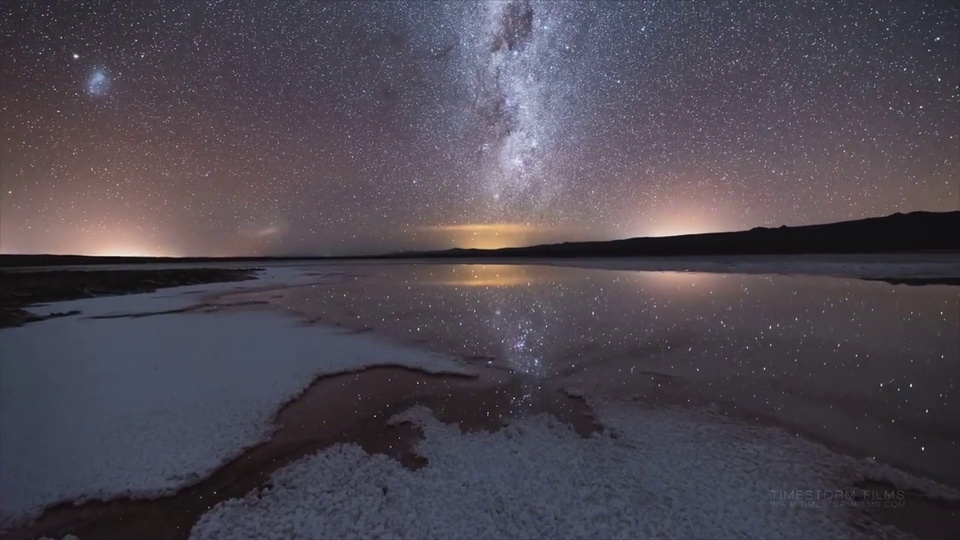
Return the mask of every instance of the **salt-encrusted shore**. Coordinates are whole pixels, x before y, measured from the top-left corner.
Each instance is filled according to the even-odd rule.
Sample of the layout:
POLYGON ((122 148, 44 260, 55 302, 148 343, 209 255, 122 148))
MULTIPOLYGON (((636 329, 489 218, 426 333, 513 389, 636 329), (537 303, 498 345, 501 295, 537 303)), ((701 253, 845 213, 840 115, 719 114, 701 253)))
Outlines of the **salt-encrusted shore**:
POLYGON ((80 311, 76 315, 0 330, 0 489, 0 522, 8 526, 38 514, 45 507, 66 501, 128 497, 156 497, 195 482, 271 434, 273 417, 283 404, 300 394, 316 377, 376 366, 401 366, 433 373, 469 374, 473 371, 458 359, 391 344, 370 336, 347 335, 334 329, 301 325, 291 318, 265 312, 208 314, 174 313, 144 317, 92 318, 125 313, 174 311, 195 302, 199 297, 237 288, 310 281, 297 270, 270 271, 258 283, 205 285, 167 289, 155 293, 60 302, 35 309, 39 312, 80 311))
POLYGON ((945 531, 957 530, 957 491, 870 460, 855 459, 776 427, 763 427, 695 407, 665 407, 629 399, 609 399, 588 385, 555 386, 439 353, 386 341, 375 333, 312 325, 272 312, 268 303, 231 307, 230 293, 333 283, 342 276, 329 267, 320 272, 289 268, 266 270, 259 281, 168 289, 157 293, 66 302, 35 308, 35 312, 81 311, 77 314, 0 332, 2 424, 0 507, 8 524, 20 524, 56 502, 90 502, 46 512, 36 526, 16 529, 4 538, 58 537, 75 532, 81 539, 137 535, 161 538, 319 538, 335 536, 444 537, 864 537, 925 535, 924 518, 945 531), (800 507, 784 495, 798 490, 859 496, 839 505, 818 496, 800 507), (858 501, 877 495, 907 493, 900 508, 870 508, 858 501), (915 509, 934 500, 932 519, 915 509))

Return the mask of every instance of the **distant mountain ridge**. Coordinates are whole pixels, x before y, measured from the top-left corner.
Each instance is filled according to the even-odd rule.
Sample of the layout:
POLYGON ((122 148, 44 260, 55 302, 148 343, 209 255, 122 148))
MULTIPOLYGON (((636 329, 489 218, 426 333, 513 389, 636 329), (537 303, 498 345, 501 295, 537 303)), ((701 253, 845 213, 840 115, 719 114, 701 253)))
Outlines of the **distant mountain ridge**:
POLYGON ((662 237, 649 237, 604 241, 571 242, 496 249, 467 249, 459 248, 437 251, 421 251, 362 256, 322 257, 192 257, 178 258, 156 257, 99 257, 75 255, 0 255, 0 267, 54 266, 104 264, 256 262, 304 260, 337 260, 474 258, 593 257, 688 256, 782 254, 836 254, 918 252, 960 252, 960 211, 938 212, 917 211, 909 213, 824 224, 772 228, 758 227, 743 231, 662 237))
POLYGON ((665 237, 647 237, 605 241, 569 242, 522 247, 491 249, 454 249, 439 251, 401 254, 405 257, 603 257, 701 255, 885 253, 933 251, 960 251, 960 211, 940 212, 917 211, 905 214, 898 213, 887 216, 824 224, 772 228, 758 227, 743 231, 699 234, 665 237))

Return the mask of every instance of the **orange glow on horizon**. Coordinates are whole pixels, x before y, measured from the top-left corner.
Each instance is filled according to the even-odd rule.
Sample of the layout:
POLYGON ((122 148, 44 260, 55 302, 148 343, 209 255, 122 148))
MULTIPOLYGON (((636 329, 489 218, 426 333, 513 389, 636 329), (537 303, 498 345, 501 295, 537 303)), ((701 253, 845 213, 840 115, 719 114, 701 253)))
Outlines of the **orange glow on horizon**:
POLYGON ((430 281, 431 284, 447 286, 478 287, 506 287, 527 285, 542 279, 537 273, 529 274, 526 268, 520 265, 486 264, 471 264, 467 265, 444 266, 440 271, 449 275, 440 277, 434 281, 430 281))
POLYGON ((522 246, 540 242, 545 235, 556 232, 556 230, 543 226, 521 223, 468 223, 430 226, 422 227, 416 230, 439 238, 452 247, 471 249, 493 249, 522 246))
POLYGON ((700 295, 707 294, 723 285, 724 275, 710 272, 670 271, 656 270, 658 271, 624 271, 620 274, 625 278, 634 282, 643 287, 647 291, 655 295, 665 295, 669 297, 700 295))
POLYGON ((98 248, 94 248, 88 251, 76 254, 85 255, 107 257, 174 257, 178 256, 159 249, 146 246, 126 245, 109 245, 98 248))
POLYGON ((163 246, 158 242, 151 242, 142 235, 135 235, 127 233, 118 233, 116 234, 105 234, 87 235, 77 238, 72 238, 63 242, 59 249, 51 253, 105 257, 178 257, 184 255, 163 246))
POLYGON ((710 212, 694 207, 682 207, 656 213, 643 223, 633 226, 630 237, 666 237, 731 231, 737 230, 737 226, 726 216, 720 215, 716 212, 710 212))

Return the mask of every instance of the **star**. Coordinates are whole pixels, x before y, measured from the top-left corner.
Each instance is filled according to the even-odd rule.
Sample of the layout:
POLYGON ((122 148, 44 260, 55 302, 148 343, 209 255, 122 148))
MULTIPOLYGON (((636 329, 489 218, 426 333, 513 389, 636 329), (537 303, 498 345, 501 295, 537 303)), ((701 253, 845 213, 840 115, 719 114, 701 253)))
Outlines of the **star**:
MULTIPOLYGON (((434 3, 412 0, 269 3, 265 6, 218 2, 199 26, 172 1, 151 2, 137 10, 108 9, 108 3, 20 1, 9 19, 19 38, 4 53, 5 134, 1 187, 18 194, 0 197, 0 249, 98 251, 106 236, 116 245, 139 226, 146 241, 180 254, 321 253, 449 248, 466 233, 415 235, 426 226, 531 224, 538 228, 522 240, 540 243, 821 223, 918 210, 956 210, 960 195, 956 10, 930 3, 896 2, 881 6, 800 0, 798 9, 757 0, 726 2, 479 0, 434 3)), ((492 233, 474 242, 494 245, 492 233)))

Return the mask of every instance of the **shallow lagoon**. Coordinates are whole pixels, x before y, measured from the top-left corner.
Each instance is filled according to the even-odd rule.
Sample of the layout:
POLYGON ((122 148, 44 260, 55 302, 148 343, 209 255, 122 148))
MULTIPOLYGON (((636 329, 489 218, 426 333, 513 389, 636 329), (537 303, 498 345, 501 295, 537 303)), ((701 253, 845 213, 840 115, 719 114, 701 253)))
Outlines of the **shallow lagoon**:
POLYGON ((802 432, 861 456, 876 457, 954 484, 960 482, 960 465, 953 461, 960 438, 960 402, 957 381, 960 374, 960 289, 944 285, 909 286, 850 278, 818 276, 625 271, 536 265, 383 263, 345 267, 347 280, 240 295, 267 302, 317 324, 336 324, 357 332, 372 332, 463 356, 470 360, 518 372, 531 385, 555 385, 575 393, 682 404, 712 405, 802 432))

